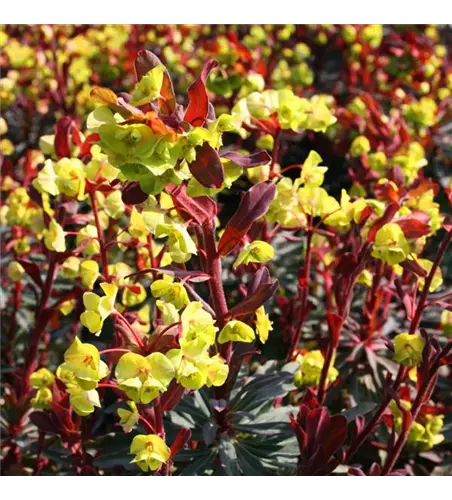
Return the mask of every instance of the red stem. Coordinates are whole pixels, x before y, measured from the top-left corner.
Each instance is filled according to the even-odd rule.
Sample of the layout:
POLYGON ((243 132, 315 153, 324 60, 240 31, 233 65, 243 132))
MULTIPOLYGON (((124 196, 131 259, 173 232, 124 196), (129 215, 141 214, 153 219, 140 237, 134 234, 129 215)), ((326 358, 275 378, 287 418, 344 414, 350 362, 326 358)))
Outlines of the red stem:
POLYGON ((452 238, 452 229, 448 231, 441 244, 428 276, 425 280, 424 287, 419 301, 417 307, 414 317, 412 321, 409 333, 411 334, 415 333, 418 328, 425 305, 429 293, 429 289, 435 275, 436 270, 438 269, 444 255, 447 249, 449 243, 452 238))
POLYGON ((90 191, 89 194, 90 198, 97 231, 98 235, 103 273, 107 282, 110 282, 110 278, 109 274, 107 253, 104 239, 99 217, 96 197, 96 193, 94 191, 90 191))
POLYGON ((154 405, 154 411, 156 428, 154 432, 156 432, 163 439, 165 439, 165 431, 163 423, 163 414, 160 401, 160 397, 159 397, 155 400, 154 405))
MULTIPOLYGON (((379 407, 372 417, 361 432, 355 439, 348 450, 345 457, 344 463, 348 463, 354 455, 363 444, 378 425, 391 400, 391 396, 388 391, 379 407)), ((392 391, 396 391, 406 375, 406 368, 401 365, 398 372, 396 379, 393 384, 392 391)))
MULTIPOLYGON (((430 393, 431 386, 436 376, 442 357, 446 356, 452 348, 452 341, 449 341, 447 345, 436 355, 430 366, 430 370, 419 389, 413 405, 411 409, 411 422, 400 435, 397 440, 392 451, 388 456, 385 464, 382 470, 382 475, 388 475, 392 471, 408 438, 410 430, 417 417, 420 410, 424 402, 425 395, 430 393)), ((450 230, 443 239, 429 274, 425 280, 424 287, 411 324, 409 333, 413 334, 417 331, 428 296, 431 283, 446 251, 449 243, 452 238, 452 230, 450 230)))
MULTIPOLYGON (((222 271, 221 260, 217 250, 213 221, 209 220, 203 224, 203 231, 206 255, 207 272, 212 276, 208 282, 211 300, 215 313, 218 326, 221 330, 226 323, 225 319, 228 313, 228 309, 222 282, 222 271)), ((221 346, 220 351, 225 360, 229 363, 231 352, 231 343, 226 343, 221 346)))
POLYGON ((28 394, 29 386, 29 378, 31 374, 35 369, 37 355, 41 336, 50 318, 49 314, 47 312, 46 306, 51 294, 56 267, 55 253, 51 251, 49 259, 49 266, 46 280, 44 286, 40 303, 36 311, 36 323, 31 335, 30 345, 25 358, 24 379, 25 379, 24 390, 24 395, 28 394))
POLYGON ((100 355, 117 352, 126 353, 133 352, 127 349, 117 348, 110 348, 112 349, 107 349, 100 351, 99 352, 100 355))
POLYGON ((281 139, 281 129, 278 129, 275 136, 270 167, 270 179, 273 177, 275 166, 277 162, 279 154, 280 143, 281 139))
POLYGON ((142 349, 144 348, 144 345, 142 341, 136 332, 123 315, 117 311, 115 311, 111 314, 115 316, 121 323, 121 325, 125 326, 130 333, 132 334, 133 338, 139 347, 142 349))
POLYGON ((156 434, 156 431, 149 421, 143 416, 140 413, 139 418, 139 420, 143 422, 147 428, 151 431, 152 434, 156 434))
POLYGON ((294 351, 298 345, 301 335, 304 322, 306 318, 306 309, 309 292, 310 280, 310 270, 311 264, 312 244, 311 246, 313 232, 311 228, 308 228, 306 234, 306 253, 303 271, 304 288, 300 292, 301 298, 301 302, 299 310, 297 329, 291 340, 291 341, 287 355, 287 360, 291 359, 294 351))
POLYGON ((16 325, 17 325, 16 316, 20 308, 21 301, 22 295, 22 291, 23 285, 21 281, 17 281, 14 285, 13 300, 13 310, 11 316, 11 323, 7 340, 7 345, 5 349, 4 356, 5 362, 11 366, 15 365, 14 364, 14 358, 13 349, 17 330, 16 325))

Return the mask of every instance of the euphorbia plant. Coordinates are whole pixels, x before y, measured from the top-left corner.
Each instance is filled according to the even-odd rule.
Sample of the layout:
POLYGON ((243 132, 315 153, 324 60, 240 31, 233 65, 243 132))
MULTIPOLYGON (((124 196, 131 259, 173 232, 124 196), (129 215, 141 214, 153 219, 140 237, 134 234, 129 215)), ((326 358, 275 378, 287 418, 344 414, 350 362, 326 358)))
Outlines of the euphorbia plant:
MULTIPOLYGON (((2 215, 9 229, 7 243, 12 326, 6 335, 5 358, 5 468, 12 473, 19 468, 36 473, 69 469, 78 474, 121 474, 130 471, 157 474, 333 474, 406 474, 409 470, 400 458, 403 451, 424 452, 440 444, 448 397, 437 380, 447 381, 452 342, 426 331, 422 322, 428 308, 450 308, 450 294, 442 291, 441 263, 452 237, 451 225, 434 199, 438 186, 423 176, 425 151, 399 115, 383 120, 377 104, 366 94, 342 109, 331 96, 309 92, 303 98, 287 88, 265 89, 265 79, 250 78, 232 97, 230 112, 217 115, 208 90, 217 88, 225 77, 214 60, 208 61, 188 88, 185 100, 179 99, 168 70, 152 52, 142 50, 136 56, 130 94, 95 85, 89 92, 93 108, 82 128, 70 115, 58 119, 54 134, 40 139, 44 161, 36 168, 29 167, 21 185, 13 174, 5 184, 8 195, 2 215), (354 186, 335 197, 324 182, 332 168, 313 147, 299 164, 285 165, 287 146, 307 136, 333 140, 337 149, 344 148, 354 186), (34 310, 33 326, 23 352, 14 352, 16 325, 24 309, 34 310), (442 238, 437 251, 427 259, 423 248, 437 235, 442 238), (20 435, 35 436, 36 448, 22 449, 20 435), (374 463, 356 461, 364 447, 370 447, 374 463), (392 145, 387 133, 390 127, 397 132, 392 145), (271 345, 278 344, 282 355, 272 355, 271 345), (375 449, 386 453, 380 464, 375 449), (240 187, 236 205, 230 196, 240 187), (392 317, 397 324, 385 330, 392 317)), ((380 45, 379 29, 358 34, 372 48, 380 45)), ((252 65, 240 41, 231 35, 230 44, 252 65)), ((447 333, 448 317, 443 311, 440 328, 447 333)), ((417 111, 412 105, 403 115, 410 121, 417 111)), ((284 40, 287 34, 276 30, 276 38, 284 40)))

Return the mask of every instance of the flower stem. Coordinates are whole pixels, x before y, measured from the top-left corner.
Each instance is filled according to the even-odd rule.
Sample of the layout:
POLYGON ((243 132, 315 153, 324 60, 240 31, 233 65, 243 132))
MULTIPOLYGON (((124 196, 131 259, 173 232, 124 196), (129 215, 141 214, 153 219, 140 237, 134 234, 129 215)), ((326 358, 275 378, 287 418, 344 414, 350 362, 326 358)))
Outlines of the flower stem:
POLYGON ((275 135, 274 140, 271 163, 270 164, 270 179, 273 177, 276 164, 278 160, 281 140, 281 129, 278 129, 278 130, 275 135))
POLYGON ((287 355, 287 362, 291 359, 294 351, 298 345, 301 335, 304 322, 306 318, 306 308, 309 294, 311 261, 312 245, 311 246, 313 232, 311 228, 308 228, 306 234, 306 254, 302 277, 303 281, 303 288, 300 289, 301 302, 298 316, 297 329, 291 340, 287 355))
POLYGON ((98 352, 100 353, 98 354, 102 355, 110 353, 120 352, 122 353, 126 353, 133 352, 127 349, 117 348, 109 348, 111 349, 106 349, 98 352))
POLYGON ((90 191, 89 194, 91 202, 95 223, 98 235, 98 239, 99 243, 103 273, 107 282, 110 282, 110 279, 108 267, 108 261, 106 248, 98 212, 98 209, 95 191, 90 191))
POLYGON ((426 301, 429 293, 429 289, 434 278, 436 272, 448 247, 449 243, 452 238, 452 229, 448 231, 445 237, 444 237, 434 261, 431 269, 427 277, 426 277, 422 293, 419 302, 418 302, 415 314, 411 324, 409 333, 411 334, 415 333, 419 326, 422 314, 425 307, 426 301))

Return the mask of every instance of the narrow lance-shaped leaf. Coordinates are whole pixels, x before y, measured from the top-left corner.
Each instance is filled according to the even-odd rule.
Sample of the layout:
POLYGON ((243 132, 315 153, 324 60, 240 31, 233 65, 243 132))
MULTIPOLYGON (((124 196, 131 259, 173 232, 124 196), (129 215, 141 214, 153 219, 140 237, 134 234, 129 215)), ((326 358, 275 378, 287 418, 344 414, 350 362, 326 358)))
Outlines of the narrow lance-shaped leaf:
MULTIPOLYGON (((173 380, 168 387, 167 391, 164 392, 161 396, 160 402, 162 411, 170 411, 174 409, 180 400, 186 390, 174 380, 173 380)), ((189 429, 181 429, 171 447, 172 455, 173 457, 185 444, 186 442, 180 443, 178 439, 181 432, 189 429)))
POLYGON ((245 299, 240 303, 229 310, 228 317, 236 317, 245 315, 253 313, 262 305, 273 296, 276 292, 279 286, 279 282, 277 279, 274 283, 268 284, 264 284, 260 285, 256 291, 245 299))
POLYGON ((213 220, 215 218, 217 211, 217 206, 214 200, 207 196, 201 196, 194 198, 187 195, 187 189, 185 183, 178 186, 170 185, 167 189, 171 196, 176 210, 181 218, 182 218, 186 221, 192 220, 200 225, 209 220, 213 220))
POLYGON ((207 93, 205 83, 209 74, 212 69, 218 66, 217 62, 213 60, 209 60, 205 65, 199 78, 192 84, 188 90, 189 103, 185 113, 184 120, 194 126, 201 126, 205 123, 209 110, 209 102, 207 93))
POLYGON ((222 154, 221 156, 229 160, 243 168, 251 168, 267 164, 271 160, 271 156, 265 150, 261 150, 252 154, 247 157, 237 152, 233 151, 222 154))
POLYGON ((57 123, 56 128, 55 139, 54 144, 55 152, 58 158, 71 157, 71 137, 76 144, 78 139, 79 141, 80 137, 78 132, 76 129, 75 124, 71 118, 66 116, 60 119, 57 123))
POLYGON ((401 228, 404 233, 405 237, 412 239, 416 239, 429 234, 432 230, 429 224, 430 216, 420 211, 413 211, 410 215, 395 221, 401 228))
POLYGON ((177 434, 176 437, 170 447, 171 453, 171 458, 172 458, 187 444, 191 437, 192 433, 190 429, 186 428, 181 428, 177 434))
POLYGON ((202 282, 210 279, 210 275, 201 271, 180 269, 172 266, 156 268, 147 268, 131 274, 126 276, 127 278, 134 277, 141 275, 147 274, 151 272, 155 272, 162 273, 188 281, 195 282, 202 282))
POLYGON ((42 289, 44 285, 40 274, 39 268, 36 264, 23 259, 17 259, 17 261, 24 269, 26 273, 30 276, 37 286, 42 289))
POLYGON ((391 221, 396 213, 400 207, 397 202, 393 202, 389 204, 384 213, 373 225, 370 229, 368 235, 368 241, 373 242, 376 234, 380 228, 391 221))
POLYGON ((199 183, 208 188, 219 188, 222 186, 224 179, 224 168, 219 155, 217 151, 212 148, 206 141, 202 146, 195 147, 196 155, 196 159, 189 164, 190 171, 199 183))
POLYGON ((271 283, 271 277, 267 267, 262 266, 254 273, 251 279, 248 284, 247 289, 247 294, 250 295, 256 292, 260 285, 271 283))
POLYGON ((222 256, 228 255, 238 244, 246 234, 253 223, 267 212, 269 206, 275 195, 276 188, 274 184, 270 182, 265 182, 253 186, 243 197, 237 210, 229 221, 221 238, 219 244, 219 254, 222 256))

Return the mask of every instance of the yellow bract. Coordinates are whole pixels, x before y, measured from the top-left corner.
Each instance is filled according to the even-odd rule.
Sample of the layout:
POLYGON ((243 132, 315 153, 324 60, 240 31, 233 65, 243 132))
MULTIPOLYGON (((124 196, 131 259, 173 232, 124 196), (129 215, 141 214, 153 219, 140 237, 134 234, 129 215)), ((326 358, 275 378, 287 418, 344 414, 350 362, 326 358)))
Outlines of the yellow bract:
POLYGON ((174 376, 174 371, 173 364, 163 353, 155 352, 146 357, 133 353, 124 354, 120 359, 116 367, 115 374, 120 388, 126 393, 129 398, 138 403, 148 404, 156 398, 160 393, 164 392, 174 376))
POLYGON ((394 339, 394 361, 395 361, 405 366, 410 367, 416 366, 422 361, 422 353, 425 346, 425 341, 419 334, 400 333, 394 339))
POLYGON ((223 385, 227 377, 229 370, 228 365, 217 355, 210 357, 208 352, 209 346, 201 339, 188 340, 183 337, 180 341, 180 349, 172 349, 167 354, 175 369, 176 380, 184 387, 191 390, 199 390, 203 385, 214 386, 219 386, 223 385))
POLYGON ((118 290, 116 285, 108 283, 101 283, 101 287, 105 294, 105 296, 101 297, 91 292, 84 293, 83 300, 86 310, 81 314, 80 319, 83 325, 88 328, 90 332, 96 335, 100 334, 104 320, 111 314, 114 309, 116 295, 118 290))
MULTIPOLYGON (((444 415, 425 414, 427 415, 420 415, 412 424, 410 428, 407 440, 407 445, 420 451, 427 451, 431 449, 436 445, 444 441, 445 437, 443 434, 440 434, 444 424, 444 415)), ((395 428, 398 433, 402 432, 403 420, 402 412, 395 401, 391 401, 390 406, 391 411, 394 417, 395 428)), ((411 404, 407 401, 401 399, 400 404, 407 410, 411 410, 411 404)))
POLYGON ((268 340, 269 332, 273 330, 273 322, 269 320, 269 315, 265 313, 264 306, 260 306, 256 311, 256 331, 259 338, 262 343, 264 343, 268 340))
POLYGON ((52 372, 45 368, 41 368, 31 374, 30 379, 30 385, 34 388, 38 389, 44 387, 48 387, 52 385, 54 381, 54 376, 52 372))
POLYGON ((59 366, 57 372, 57 377, 62 380, 67 384, 79 386, 83 390, 88 391, 96 388, 99 381, 108 375, 109 371, 107 366, 104 362, 100 360, 100 355, 97 349, 94 345, 87 343, 83 343, 76 337, 73 343, 65 353, 64 358, 64 363, 59 366))
POLYGON ((99 275, 99 266, 97 262, 92 260, 83 261, 80 265, 80 276, 82 284, 87 288, 92 289, 99 275))
MULTIPOLYGON (((317 386, 320 382, 321 374, 325 360, 320 350, 313 350, 304 355, 297 355, 296 362, 300 365, 300 369, 295 374, 295 384, 299 386, 306 385, 313 385, 317 386)), ((337 369, 332 366, 330 366, 327 377, 327 382, 333 382, 337 377, 339 373, 337 369)))
POLYGON ((302 183, 306 186, 313 187, 317 187, 322 185, 324 180, 324 175, 328 169, 327 167, 319 166, 322 161, 321 157, 318 153, 314 151, 310 151, 308 156, 303 165, 300 178, 302 183))
POLYGON ((154 297, 161 298, 167 302, 172 303, 177 309, 181 309, 185 305, 189 303, 188 295, 183 285, 179 283, 174 283, 167 279, 155 280, 151 285, 151 291, 154 297))
POLYGON ((372 256, 377 258, 388 264, 393 265, 397 264, 405 260, 409 252, 409 245, 402 230, 398 224, 394 223, 390 223, 385 225, 377 231, 372 251, 372 256))
POLYGON ((157 470, 171 458, 171 451, 165 443, 162 438, 156 435, 136 435, 133 440, 130 449, 130 454, 136 454, 135 458, 130 463, 136 463, 144 472, 157 470))
POLYGON ((447 337, 452 337, 452 311, 450 310, 445 310, 441 313, 440 324, 441 328, 444 333, 447 337))
POLYGON ((131 401, 127 401, 126 403, 130 409, 129 410, 122 408, 118 408, 117 412, 120 419, 120 424, 124 432, 127 433, 131 432, 137 423, 139 419, 139 415, 137 407, 135 402, 131 401))
POLYGON ((202 339, 207 345, 212 345, 215 341, 215 335, 218 330, 215 326, 215 321, 209 313, 203 309, 203 306, 201 302, 190 302, 182 313, 181 317, 182 327, 182 337, 188 340, 202 339))
POLYGON ((11 261, 8 265, 7 272, 9 278, 13 281, 20 281, 24 275, 25 271, 23 267, 19 262, 15 261, 11 261))
POLYGON ((258 263, 262 264, 267 262, 274 257, 274 251, 273 247, 269 244, 263 241, 256 240, 248 244, 242 249, 233 265, 234 268, 237 268, 241 264, 258 263))
POLYGON ((47 249, 53 251, 59 252, 63 252, 66 250, 65 235, 66 234, 61 226, 53 219, 50 222, 48 229, 43 231, 44 242, 47 249))
POLYGON ((255 338, 255 332, 250 326, 243 322, 236 320, 230 320, 224 327, 221 331, 219 335, 217 341, 221 344, 225 343, 229 341, 242 342, 251 343, 255 338))

